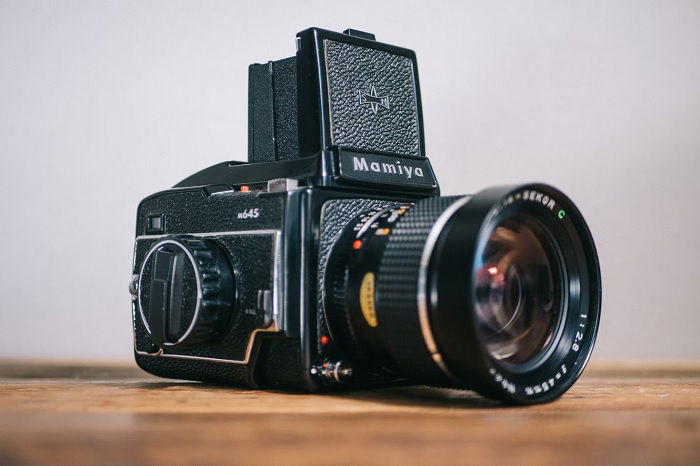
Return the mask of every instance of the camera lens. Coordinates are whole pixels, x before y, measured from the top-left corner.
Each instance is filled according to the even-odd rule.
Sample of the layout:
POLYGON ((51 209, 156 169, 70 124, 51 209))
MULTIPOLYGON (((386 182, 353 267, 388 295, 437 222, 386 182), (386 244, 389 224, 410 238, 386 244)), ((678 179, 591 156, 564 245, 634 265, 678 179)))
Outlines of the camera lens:
POLYGON ((542 359, 555 341, 564 310, 562 303, 563 275, 560 258, 551 235, 542 224, 533 217, 520 215, 506 219, 494 226, 482 251, 479 251, 475 282, 475 308, 478 330, 490 355, 497 360, 513 366, 533 365, 542 359))
POLYGON ((473 196, 431 197, 414 203, 398 204, 367 210, 348 222, 333 246, 326 269, 324 289, 324 310, 332 337, 351 361, 401 379, 431 385, 469 388, 496 399, 525 404, 543 402, 559 397, 576 381, 591 354, 600 316, 600 277, 595 246, 581 213, 562 192, 543 184, 490 188, 473 196))

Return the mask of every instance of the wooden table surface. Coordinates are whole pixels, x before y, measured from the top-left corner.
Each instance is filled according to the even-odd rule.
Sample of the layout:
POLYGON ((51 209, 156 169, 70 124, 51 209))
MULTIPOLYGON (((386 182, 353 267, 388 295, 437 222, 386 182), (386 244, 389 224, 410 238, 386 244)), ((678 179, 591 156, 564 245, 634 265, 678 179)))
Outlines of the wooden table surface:
POLYGON ((700 363, 669 364, 591 365, 579 382, 560 401, 533 407, 504 407, 468 392, 420 387, 403 387, 328 395, 296 394, 242 390, 157 379, 130 365, 0 361, 0 464, 324 464, 554 464, 700 464, 700 363))

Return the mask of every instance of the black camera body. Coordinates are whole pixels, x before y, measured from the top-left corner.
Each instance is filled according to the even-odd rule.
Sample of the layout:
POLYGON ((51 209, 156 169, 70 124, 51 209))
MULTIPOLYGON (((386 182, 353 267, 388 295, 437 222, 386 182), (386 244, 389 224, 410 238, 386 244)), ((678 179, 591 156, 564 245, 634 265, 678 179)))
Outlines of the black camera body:
MULTIPOLYGON (((442 239, 432 238, 435 223, 446 228, 464 205, 487 204, 490 221, 517 204, 557 219, 574 222, 570 230, 582 231, 576 208, 561 193, 543 184, 491 189, 476 196, 442 197, 425 150, 416 55, 410 50, 377 42, 372 34, 351 30, 339 33, 313 28, 297 34, 297 56, 249 67, 249 163, 225 162, 200 171, 169 189, 147 197, 138 206, 131 290, 135 357, 140 368, 159 376, 255 388, 280 388, 309 391, 405 382, 473 388, 489 396, 520 402, 536 402, 554 398, 571 385, 588 358, 597 327, 598 315, 583 317, 582 334, 562 343, 570 351, 530 382, 518 382, 518 369, 485 364, 485 351, 472 350, 480 360, 452 365, 449 355, 464 351, 446 340, 436 344, 428 313, 432 305, 421 290, 433 273, 425 268, 426 250, 440 251, 442 239), (392 323, 387 334, 377 322, 392 323), (585 351, 570 349, 577 342, 585 351)), ((583 253, 594 301, 585 305, 599 308, 599 283, 595 250, 583 253)), ((558 323, 557 346, 574 323, 558 323)), ((546 299, 553 300, 557 292, 553 286, 546 299)), ((517 283, 521 295, 527 286, 517 283)))
MULTIPOLYGON (((215 238, 231 261, 235 283, 223 283, 236 289, 235 315, 225 325, 228 329, 208 343, 160 348, 151 338, 143 302, 134 301, 135 360, 146 371, 166 377, 259 387, 281 387, 312 390, 337 383, 335 372, 342 356, 335 348, 324 318, 321 282, 334 238, 355 215, 373 207, 387 206, 439 194, 438 185, 424 151, 421 108, 415 54, 409 50, 375 42, 370 35, 353 31, 340 34, 311 28, 297 35, 298 52, 296 57, 249 67, 249 163, 228 162, 206 169, 170 189, 145 198, 138 208, 134 277, 140 277, 147 252, 161 240, 178 235, 202 239, 215 238), (382 113, 391 114, 390 120, 371 118, 382 113)), ((386 381, 388 377, 353 367, 353 376, 345 378, 353 383, 386 381)))

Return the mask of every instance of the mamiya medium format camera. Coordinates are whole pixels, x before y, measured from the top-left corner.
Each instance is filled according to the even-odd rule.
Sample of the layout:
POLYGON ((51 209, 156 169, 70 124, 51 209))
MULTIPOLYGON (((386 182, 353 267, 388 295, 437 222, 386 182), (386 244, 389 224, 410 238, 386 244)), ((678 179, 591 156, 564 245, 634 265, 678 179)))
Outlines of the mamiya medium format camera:
POLYGON ((131 291, 135 357, 141 369, 160 376, 239 386, 314 391, 408 383, 472 389, 488 397, 521 404, 545 402, 563 394, 580 375, 592 351, 600 315, 601 284, 596 250, 584 219, 570 199, 552 186, 537 184, 493 187, 474 194, 442 197, 425 148, 416 57, 413 51, 375 41, 374 35, 350 29, 341 34, 314 28, 298 33, 296 57, 250 66, 248 163, 225 162, 200 171, 174 186, 145 198, 138 207, 131 291))

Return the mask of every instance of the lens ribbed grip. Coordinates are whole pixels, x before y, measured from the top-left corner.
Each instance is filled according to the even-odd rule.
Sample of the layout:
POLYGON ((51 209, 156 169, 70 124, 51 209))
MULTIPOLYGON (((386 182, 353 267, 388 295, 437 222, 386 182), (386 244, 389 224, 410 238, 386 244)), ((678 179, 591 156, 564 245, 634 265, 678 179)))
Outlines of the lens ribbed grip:
POLYGON ((448 381, 447 377, 432 359, 430 352, 426 346, 421 328, 417 305, 419 268, 422 254, 429 234, 439 216, 453 203, 464 196, 434 197, 417 202, 399 221, 390 234, 378 271, 376 291, 378 321, 385 330, 385 345, 394 358, 396 364, 401 371, 414 377, 417 376, 424 381, 436 384, 436 380, 448 381))

